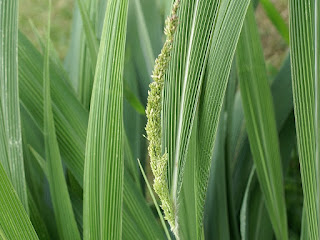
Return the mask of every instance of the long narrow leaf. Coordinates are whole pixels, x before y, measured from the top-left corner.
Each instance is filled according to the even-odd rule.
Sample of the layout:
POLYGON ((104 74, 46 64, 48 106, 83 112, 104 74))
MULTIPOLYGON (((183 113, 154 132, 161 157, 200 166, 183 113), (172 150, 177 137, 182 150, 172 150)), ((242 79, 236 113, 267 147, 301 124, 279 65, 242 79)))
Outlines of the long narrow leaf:
POLYGON ((317 189, 316 153, 315 108, 315 58, 314 29, 315 1, 309 0, 300 1, 298 0, 290 0, 289 10, 290 18, 290 47, 291 57, 292 79, 294 102, 294 108, 296 123, 297 138, 301 175, 304 197, 304 207, 308 229, 310 235, 310 239, 319 239, 319 213, 317 209, 317 189))
POLYGON ((45 148, 47 163, 48 178, 56 220, 60 237, 63 239, 80 239, 80 236, 74 216, 66 182, 64 176, 60 153, 56 137, 54 121, 51 102, 49 67, 50 51, 50 19, 51 1, 49 1, 49 6, 48 31, 47 42, 44 59, 44 68, 43 72, 44 76, 44 89, 43 87, 44 95, 44 134, 45 148))
POLYGON ((240 87, 247 129, 251 150, 257 173, 271 221, 277 238, 280 239, 288 239, 288 234, 284 194, 282 170, 280 153, 276 125, 275 116, 270 88, 268 85, 267 75, 257 28, 255 21, 253 7, 250 5, 239 42, 237 56, 239 78, 240 80, 240 87))
POLYGON ((90 111, 87 137, 84 176, 84 239, 121 239, 122 233, 122 209, 123 187, 123 172, 124 170, 122 133, 123 129, 123 82, 124 50, 125 44, 128 1, 124 0, 117 1, 113 0, 108 2, 96 70, 90 111))
POLYGON ((17 50, 18 40, 18 9, 19 1, 15 0, 9 1, 5 0, 1 0, 0 3, 0 83, 1 90, 0 94, 3 113, 3 117, 8 145, 8 163, 4 165, 8 165, 10 169, 10 173, 9 175, 13 185, 16 190, 19 197, 27 212, 28 212, 28 206, 26 186, 24 167, 22 144, 19 99, 18 72, 18 54, 17 50))

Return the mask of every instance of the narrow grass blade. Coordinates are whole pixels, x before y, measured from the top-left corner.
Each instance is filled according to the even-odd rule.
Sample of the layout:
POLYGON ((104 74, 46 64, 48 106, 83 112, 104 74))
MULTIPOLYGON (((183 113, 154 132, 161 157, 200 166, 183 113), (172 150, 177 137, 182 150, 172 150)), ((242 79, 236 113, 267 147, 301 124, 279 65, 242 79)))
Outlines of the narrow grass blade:
POLYGON ((0 94, 5 128, 7 138, 8 162, 5 166, 9 164, 10 171, 9 175, 13 185, 19 197, 27 212, 28 212, 28 206, 26 186, 24 167, 22 144, 21 129, 19 98, 18 69, 18 54, 17 50, 18 42, 18 10, 19 0, 14 0, 10 1, 4 0, 0 0, 0 33, 1 31, 0 40, 0 84, 1 90, 0 94))
POLYGON ((316 56, 315 43, 315 3, 318 1, 306 0, 302 1, 296 0, 290 0, 289 10, 290 20, 290 47, 291 57, 292 79, 294 102, 294 108, 296 123, 297 138, 301 175, 304 197, 304 207, 308 229, 310 235, 310 239, 319 239, 319 214, 317 201, 319 192, 317 186, 316 142, 316 134, 319 130, 315 128, 315 95, 316 91, 315 86, 316 81, 315 76, 316 68, 320 67, 315 65, 316 56))
POLYGON ((126 0, 112 0, 108 2, 95 75, 89 119, 86 148, 84 175, 84 239, 121 239, 122 233, 122 209, 123 187, 123 173, 124 169, 123 152, 123 127, 122 123, 123 119, 123 73, 128 1, 126 0))
POLYGON ((237 44, 247 9, 250 1, 246 0, 236 1, 227 0, 222 2, 220 8, 216 26, 214 30, 212 43, 208 60, 207 69, 200 101, 199 110, 198 133, 198 153, 197 160, 195 164, 196 174, 196 195, 197 221, 201 229, 204 206, 212 159, 216 134, 221 112, 229 76, 237 44))
POLYGON ((278 11, 275 7, 273 3, 269 0, 260 0, 260 2, 262 5, 269 18, 287 44, 289 44, 289 29, 286 23, 278 11))
POLYGON ((237 54, 238 69, 240 84, 241 95, 243 103, 244 113, 251 150, 257 173, 269 214, 277 239, 288 239, 288 235, 286 209, 284 197, 283 179, 278 137, 277 136, 276 122, 271 93, 268 83, 267 75, 264 62, 262 49, 260 43, 259 36, 254 16, 254 10, 250 5, 239 42, 237 54))
POLYGON ((48 30, 47 42, 44 59, 44 68, 43 72, 44 82, 43 92, 44 98, 44 134, 45 148, 47 163, 48 180, 51 194, 56 221, 58 228, 59 234, 62 239, 80 239, 80 236, 74 216, 66 182, 64 177, 63 168, 60 156, 60 153, 56 136, 51 102, 50 83, 50 71, 49 64, 50 54, 49 56, 50 48, 50 21, 51 1, 49 1, 49 7, 48 30))

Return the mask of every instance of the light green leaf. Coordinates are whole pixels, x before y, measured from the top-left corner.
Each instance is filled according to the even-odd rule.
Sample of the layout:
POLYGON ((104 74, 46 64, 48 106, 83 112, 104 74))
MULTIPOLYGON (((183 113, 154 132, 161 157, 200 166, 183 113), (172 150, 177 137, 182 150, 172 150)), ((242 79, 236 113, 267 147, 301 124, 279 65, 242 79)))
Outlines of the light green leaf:
POLYGON ((208 1, 198 0, 196 1, 181 1, 178 13, 178 26, 174 38, 169 67, 164 87, 163 108, 163 142, 162 151, 168 151, 168 182, 174 204, 175 211, 178 211, 178 201, 183 177, 184 169, 193 123, 198 105, 208 55, 212 39, 212 35, 220 4, 220 0, 210 0, 208 1))
POLYGON ((4 163, 5 159, 0 159, 7 170, 8 166, 10 172, 8 175, 19 197, 27 212, 28 212, 28 206, 26 186, 24 167, 22 143, 19 98, 18 69, 18 54, 17 50, 18 40, 18 10, 19 0, 0 0, 0 82, 1 91, 0 93, 3 115, 3 122, 7 140, 7 157, 7 163, 4 163))
POLYGON ((264 197, 266 205, 277 239, 288 239, 287 219, 284 195, 283 179, 279 143, 277 132, 275 116, 270 88, 269 88, 266 70, 264 62, 262 49, 259 38, 258 30, 255 22, 253 6, 250 6, 248 11, 239 42, 237 54, 238 71, 239 75, 241 95, 243 103, 244 113, 251 150, 258 177, 264 197))
POLYGON ((44 134, 45 148, 47 163, 47 167, 49 186, 57 225, 60 237, 63 239, 80 239, 80 236, 74 216, 71 203, 65 178, 64 177, 63 168, 60 156, 60 153, 55 131, 55 127, 51 103, 50 82, 50 70, 49 66, 50 54, 50 23, 51 1, 49 1, 48 35, 44 58, 44 68, 43 72, 44 84, 43 90, 44 100, 44 134))
POLYGON ((122 123, 123 119, 123 73, 128 1, 126 0, 112 0, 108 2, 100 47, 98 57, 92 96, 89 118, 87 137, 85 161, 84 174, 84 239, 121 239, 122 233, 122 209, 123 187, 123 173, 124 169, 123 152, 123 127, 122 123))
POLYGON ((204 82, 199 108, 198 135, 198 153, 197 160, 195 164, 196 174, 196 195, 197 221, 200 228, 203 216, 203 209, 210 172, 216 134, 221 112, 229 76, 237 44, 247 9, 250 1, 246 0, 236 1, 229 0, 222 2, 219 13, 216 26, 213 35, 213 40, 208 61, 207 70, 204 82))
POLYGON ((315 127, 315 105, 316 92, 315 83, 320 80, 315 78, 316 69, 320 67, 315 65, 316 54, 320 51, 315 49, 315 28, 319 21, 315 24, 315 3, 318 1, 308 0, 301 1, 297 0, 290 0, 289 14, 290 16, 290 47, 291 57, 292 79, 294 106, 296 125, 298 148, 302 183, 304 196, 304 207, 308 229, 310 235, 310 239, 319 239, 319 211, 317 201, 319 202, 317 180, 319 174, 318 167, 316 163, 316 145, 319 146, 318 137, 316 138, 318 131, 315 127))
MULTIPOLYGON (((52 101, 57 136, 62 158, 68 168, 82 187, 83 183, 84 155, 88 117, 88 113, 76 98, 74 92, 68 84, 69 80, 65 78, 65 75, 60 72, 55 65, 50 65, 50 73, 52 101)), ((21 103, 25 109, 24 114, 28 115, 28 118, 35 120, 33 124, 24 126, 28 129, 37 125, 42 132, 43 128, 43 93, 42 86, 43 78, 42 74, 43 64, 41 60, 43 58, 30 42, 26 39, 24 35, 20 33, 19 44, 19 59, 20 63, 19 68, 20 83, 26 91, 20 91, 21 103)), ((129 180, 124 182, 125 186, 124 191, 124 206, 129 206, 124 209, 123 232, 130 234, 128 229, 133 226, 128 224, 133 222, 134 226, 149 234, 141 235, 148 239, 161 239, 162 235, 161 231, 146 202, 138 199, 143 199, 141 192, 139 192, 137 187, 133 188, 128 184, 134 180, 129 180), (129 212, 135 212, 135 218, 133 219, 129 212), (148 219, 148 221, 138 221, 138 219, 148 219), (149 238, 146 236, 153 236, 149 238)), ((27 143, 40 153, 43 148, 33 145, 32 141, 27 143)), ((40 143, 44 138, 38 136, 40 143)))

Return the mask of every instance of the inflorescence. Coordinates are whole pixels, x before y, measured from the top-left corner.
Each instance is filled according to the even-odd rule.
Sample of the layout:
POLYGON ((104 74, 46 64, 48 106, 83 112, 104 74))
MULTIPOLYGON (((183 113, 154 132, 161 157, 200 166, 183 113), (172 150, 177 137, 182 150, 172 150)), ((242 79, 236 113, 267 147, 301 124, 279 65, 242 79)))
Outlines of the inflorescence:
POLYGON ((170 16, 166 19, 164 32, 166 36, 166 40, 160 54, 156 60, 152 76, 154 81, 149 85, 150 89, 148 93, 148 101, 146 110, 147 122, 146 128, 147 138, 149 142, 148 151, 149 152, 151 169, 154 176, 154 180, 153 187, 158 196, 161 201, 161 208, 163 209, 165 218, 169 223, 172 231, 176 234, 177 227, 175 222, 175 211, 172 200, 171 201, 167 180, 167 173, 168 157, 166 152, 162 155, 161 136, 162 135, 161 126, 162 93, 166 71, 168 67, 170 59, 170 55, 173 45, 174 36, 178 23, 177 11, 180 4, 180 0, 176 0, 175 2, 170 16))

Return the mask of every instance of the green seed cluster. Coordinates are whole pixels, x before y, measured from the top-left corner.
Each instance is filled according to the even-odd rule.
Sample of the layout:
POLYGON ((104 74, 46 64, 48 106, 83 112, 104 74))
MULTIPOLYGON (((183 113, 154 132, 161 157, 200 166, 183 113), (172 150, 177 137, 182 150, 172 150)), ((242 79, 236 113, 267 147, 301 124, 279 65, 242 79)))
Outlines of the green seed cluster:
POLYGON ((148 121, 146 127, 147 138, 149 142, 148 151, 149 152, 151 168, 154 176, 154 182, 153 186, 155 191, 161 200, 161 206, 164 212, 165 218, 169 223, 172 231, 175 232, 176 229, 175 218, 173 203, 170 197, 167 180, 167 168, 168 160, 167 153, 162 154, 161 139, 161 120, 162 98, 162 92, 164 84, 165 73, 168 67, 170 59, 170 54, 173 44, 174 36, 178 23, 177 11, 181 0, 177 0, 175 2, 170 16, 166 19, 164 32, 166 36, 166 40, 160 54, 156 60, 152 76, 154 81, 149 85, 150 89, 148 93, 148 102, 146 110, 146 114, 148 121))

